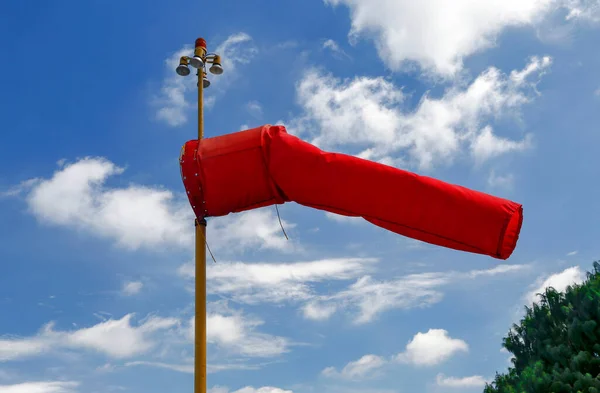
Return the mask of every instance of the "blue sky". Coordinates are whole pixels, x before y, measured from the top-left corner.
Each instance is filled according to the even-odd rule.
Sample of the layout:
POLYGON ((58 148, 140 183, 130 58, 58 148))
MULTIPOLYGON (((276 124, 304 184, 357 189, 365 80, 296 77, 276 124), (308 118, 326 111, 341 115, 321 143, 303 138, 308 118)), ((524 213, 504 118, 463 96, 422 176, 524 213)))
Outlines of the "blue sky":
POLYGON ((2 136, 0 144, 0 313, 0 393, 192 392, 192 219, 179 174, 178 160, 180 145, 196 136, 194 78, 181 79, 173 72, 178 54, 188 53, 199 35, 223 56, 224 72, 206 92, 206 135, 213 136, 265 124, 283 123, 291 132, 328 150, 345 152, 505 197, 524 204, 524 223, 517 249, 508 261, 443 249, 406 239, 359 220, 342 218, 293 204, 279 207, 290 241, 283 236, 273 207, 209 220, 208 239, 218 263, 208 262, 209 388, 211 393, 306 393, 479 392, 484 382, 509 365, 509 354, 501 351, 501 340, 540 288, 579 282, 597 255, 600 210, 597 156, 600 95, 599 8, 598 0, 461 0, 450 5, 443 1, 373 0, 239 1, 154 3, 131 1, 1 2, 0 39, 4 60, 0 65, 2 136))

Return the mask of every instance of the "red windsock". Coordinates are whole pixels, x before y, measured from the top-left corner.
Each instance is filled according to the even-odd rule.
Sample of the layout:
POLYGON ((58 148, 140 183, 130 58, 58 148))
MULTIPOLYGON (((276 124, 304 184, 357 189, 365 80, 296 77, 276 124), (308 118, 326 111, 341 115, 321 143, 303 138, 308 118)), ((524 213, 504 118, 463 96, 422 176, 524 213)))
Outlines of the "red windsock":
POLYGON ((515 248, 522 223, 522 205, 511 201, 374 162, 343 154, 326 152, 287 133, 285 127, 266 125, 258 128, 201 140, 193 140, 186 143, 182 150, 180 160, 183 182, 193 209, 198 218, 219 216, 291 201, 314 208, 348 216, 359 216, 376 225, 402 235, 433 244, 458 250, 488 255, 500 259, 507 259, 515 248))

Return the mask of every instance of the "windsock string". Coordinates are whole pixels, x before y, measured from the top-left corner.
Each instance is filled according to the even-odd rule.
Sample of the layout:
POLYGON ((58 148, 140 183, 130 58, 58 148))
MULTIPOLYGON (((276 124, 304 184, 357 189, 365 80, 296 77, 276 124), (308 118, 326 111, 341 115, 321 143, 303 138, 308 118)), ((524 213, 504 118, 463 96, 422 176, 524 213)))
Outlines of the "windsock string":
POLYGON ((214 263, 216 264, 217 262, 208 244, 208 242, 206 242, 207 250, 208 250, 210 255, 211 255, 211 259, 212 258, 214 263))
POLYGON ((203 237, 208 251, 214 263, 216 264, 217 262, 211 250, 207 240, 203 233, 201 231, 201 233, 203 237))
POLYGON ((281 219, 277 204, 275 204, 275 206, 277 213, 278 218, 280 226, 284 235, 286 239, 286 240, 290 240, 289 239, 287 235, 283 225, 281 219))

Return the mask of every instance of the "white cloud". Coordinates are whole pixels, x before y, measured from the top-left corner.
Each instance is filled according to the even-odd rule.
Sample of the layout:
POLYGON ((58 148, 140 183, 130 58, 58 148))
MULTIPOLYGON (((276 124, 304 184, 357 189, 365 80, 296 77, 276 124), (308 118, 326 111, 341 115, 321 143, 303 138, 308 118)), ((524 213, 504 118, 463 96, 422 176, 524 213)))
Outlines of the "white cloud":
POLYGON ((337 311, 335 304, 330 304, 324 305, 314 301, 306 304, 302 308, 304 318, 312 320, 326 320, 337 311))
MULTIPOLYGON (((257 210, 252 210, 211 219, 209 225, 210 229, 207 234, 207 239, 211 248, 224 252, 239 252, 244 251, 250 248, 256 248, 266 250, 274 250, 288 252, 299 251, 300 247, 293 239, 287 240, 283 234, 279 221, 273 209, 262 208, 257 210)), ((289 229, 295 228, 295 224, 282 219, 282 225, 289 234, 289 229)))
MULTIPOLYGON (((327 377, 332 377, 350 380, 361 380, 376 377, 382 368, 393 362, 412 364, 416 366, 434 366, 442 363, 458 353, 463 352, 468 352, 468 344, 464 341, 459 339, 451 338, 446 330, 440 329, 430 329, 425 333, 418 332, 407 344, 405 351, 394 356, 388 360, 380 356, 370 354, 362 356, 360 359, 350 362, 339 372, 335 367, 327 367, 320 373, 327 377)), ((443 386, 448 386, 452 383, 456 384, 461 382, 468 383, 473 377, 458 380, 451 378, 441 379, 438 375, 438 381, 449 383, 443 386)))
POLYGON ((246 104, 246 109, 249 114, 255 118, 261 118, 263 114, 263 109, 260 103, 256 101, 251 101, 246 104))
MULTIPOLYGON (((209 341, 227 344, 238 342, 244 335, 244 322, 240 316, 225 316, 217 314, 207 316, 207 340, 209 341)), ((191 322, 191 330, 194 326, 194 319, 191 322)))
POLYGON ((33 186, 27 196, 27 200, 30 210, 41 223, 70 227, 113 240, 120 246, 132 249, 172 245, 183 247, 190 247, 192 240, 192 232, 189 227, 193 214, 187 201, 176 197, 171 191, 137 185, 130 185, 122 188, 106 186, 106 182, 112 176, 123 174, 124 169, 103 158, 84 158, 74 163, 66 165, 55 172, 51 178, 41 180, 33 186))
POLYGON ((243 32, 230 35, 227 39, 217 46, 216 53, 221 55, 224 65, 230 74, 237 70, 238 66, 250 63, 257 54, 258 50, 254 44, 251 36, 243 32))
POLYGON ((447 77, 455 76, 462 68, 464 58, 495 45, 500 33, 510 27, 535 26, 554 11, 564 6, 570 12, 569 19, 580 19, 597 20, 600 12, 597 0, 459 0, 450 2, 442 0, 425 0, 417 3, 410 0, 324 0, 325 3, 335 6, 342 4, 350 8, 352 27, 349 35, 352 42, 360 36, 366 36, 373 39, 380 57, 387 67, 395 71, 406 69, 417 63, 424 71, 447 77))
MULTIPOLYGON (((177 273, 182 277, 186 278, 187 279, 191 279, 195 278, 195 266, 194 261, 192 261, 182 265, 177 269, 177 273)), ((209 269, 208 265, 206 269, 209 269)))
MULTIPOLYGON (((217 98, 223 94, 234 85, 234 83, 240 75, 239 68, 251 62, 257 54, 258 50, 251 36, 243 32, 239 32, 229 36, 213 50, 221 56, 221 61, 224 71, 222 75, 214 75, 208 72, 208 78, 211 83, 210 87, 205 90, 205 107, 210 108, 213 106, 217 98)), ((213 51, 212 47, 209 42, 209 52, 213 51)))
MULTIPOLYGON (((392 309, 407 309, 427 306, 441 301, 443 297, 442 287, 482 277, 490 277, 523 271, 529 267, 525 265, 499 265, 491 269, 462 272, 439 272, 412 274, 386 280, 379 280, 364 274, 374 270, 377 259, 367 258, 340 258, 316 261, 288 263, 257 263, 223 262, 207 265, 207 280, 208 292, 242 303, 250 304, 292 302, 302 302, 301 313, 306 319, 319 320, 326 320, 336 312, 342 310, 353 314, 355 323, 366 323, 371 321, 383 312, 392 309), (312 284, 330 280, 343 280, 357 279, 357 281, 340 291, 325 295, 320 293, 312 284)), ((194 278, 194 267, 191 263, 180 266, 179 273, 185 277, 194 278)))
MULTIPOLYGON (((519 86, 527 82, 528 78, 533 75, 541 76, 545 74, 550 66, 551 66, 552 60, 549 56, 540 57, 534 56, 524 69, 520 70, 515 70, 511 71, 510 76, 511 81, 515 83, 516 86, 519 86)), ((535 89, 535 82, 533 85, 535 89)))
POLYGON ((314 69, 306 72, 296 87, 298 100, 303 109, 302 115, 289 123, 290 131, 301 136, 311 136, 313 143, 324 149, 347 149, 359 157, 394 165, 407 165, 397 157, 405 157, 421 169, 428 169, 436 164, 452 162, 455 158, 469 153, 476 162, 480 163, 499 155, 528 148, 531 144, 531 136, 525 136, 522 140, 494 135, 490 123, 493 119, 518 116, 520 108, 539 94, 535 88, 537 80, 552 63, 549 57, 533 58, 525 68, 504 76, 497 68, 490 68, 480 75, 468 86, 457 85, 450 88, 438 99, 425 94, 415 110, 408 112, 403 108, 404 93, 385 78, 358 77, 344 82, 314 69))
POLYGON ((473 279, 482 276, 494 276, 507 273, 518 272, 522 271, 531 267, 528 265, 514 265, 502 264, 494 267, 490 269, 478 270, 472 270, 466 273, 454 273, 457 279, 464 278, 469 278, 473 279))
MULTIPOLYGON (((159 362, 139 361, 135 361, 131 362, 124 363, 126 367, 137 366, 146 366, 166 369, 183 373, 194 374, 194 364, 190 362, 189 364, 171 364, 159 362)), ((207 372, 209 372, 209 367, 207 364, 207 372)))
POLYGON ((406 276, 395 280, 383 281, 377 280, 369 276, 365 276, 361 278, 347 289, 323 300, 325 306, 331 302, 338 305, 337 309, 347 309, 356 310, 355 323, 361 324, 370 322, 383 312, 392 309, 407 309, 435 304, 443 299, 443 293, 439 291, 439 287, 449 283, 450 278, 443 274, 432 273, 406 276))
MULTIPOLYGON (((125 367, 138 366, 143 366, 167 369, 173 371, 190 374, 194 374, 194 368, 193 359, 189 359, 189 363, 179 364, 173 364, 160 362, 144 361, 134 361, 125 363, 125 367)), ((260 365, 239 364, 231 362, 224 364, 219 364, 207 363, 207 373, 214 373, 227 370, 258 370, 260 365)))
POLYGON ((140 293, 140 292, 143 287, 143 283, 139 281, 131 281, 133 282, 128 282, 124 284, 122 290, 123 294, 130 296, 133 295, 140 293))
POLYGON ((208 390, 208 393, 229 393, 229 389, 225 387, 216 386, 208 390))
POLYGON ((574 256, 578 254, 578 252, 579 251, 575 250, 573 251, 572 251, 568 253, 567 252, 567 256, 574 256))
POLYGON ((328 219, 342 223, 357 224, 362 223, 366 223, 366 221, 361 217, 355 217, 342 215, 329 212, 325 212, 325 215, 328 219))
POLYGON ((492 128, 489 125, 484 127, 476 138, 472 141, 471 150, 476 161, 482 162, 491 158, 496 157, 511 151, 522 151, 529 148, 531 146, 532 138, 529 134, 523 141, 514 141, 504 138, 500 138, 493 134, 492 128))
POLYGON ((433 366, 444 362, 454 355, 460 352, 468 352, 468 344, 463 340, 451 338, 446 330, 440 329, 430 329, 425 333, 418 332, 407 345, 405 351, 397 355, 395 360, 399 362, 408 363, 418 366, 433 366))
POLYGON ((19 196, 31 189, 35 185, 41 180, 34 177, 34 179, 29 179, 24 181, 19 184, 8 189, 0 192, 0 197, 14 197, 19 196))
POLYGON ((191 46, 187 45, 181 49, 174 53, 169 58, 165 60, 165 64, 168 74, 163 83, 159 95, 153 99, 153 104, 157 106, 156 119, 163 121, 170 126, 174 127, 182 125, 186 123, 188 119, 188 111, 193 106, 186 97, 186 93, 194 90, 196 86, 196 76, 192 71, 188 77, 182 77, 176 74, 175 71, 181 57, 185 55, 192 55, 193 49, 191 46))
POLYGON ((597 0, 564 0, 569 10, 569 13, 566 18, 568 20, 574 19, 578 19, 596 23, 600 21, 600 2, 597 0))
POLYGON ((370 276, 363 276, 346 289, 332 295, 318 297, 308 304, 314 304, 317 312, 311 313, 304 310, 304 316, 312 320, 316 314, 321 319, 325 319, 333 314, 337 310, 345 310, 355 312, 354 323, 361 324, 370 322, 383 312, 392 309, 409 309, 419 307, 425 307, 441 301, 444 295, 441 290, 443 286, 459 283, 481 277, 490 277, 498 275, 522 271, 528 267, 524 265, 499 265, 491 269, 463 272, 423 273, 407 275, 395 279, 385 280, 378 280, 370 276), (328 311, 325 313, 317 313, 324 309, 328 311))
POLYGON ((0 338, 0 362, 9 361, 15 359, 24 358, 39 355, 49 350, 52 346, 52 342, 41 337, 36 337, 28 339, 23 339, 8 337, 0 338))
POLYGON ((118 320, 107 320, 91 327, 73 331, 54 331, 52 322, 45 326, 36 336, 25 338, 8 337, 0 339, 0 362, 26 358, 47 353, 54 349, 67 349, 92 350, 113 358, 126 358, 145 353, 156 346, 153 335, 157 331, 169 329, 177 325, 179 321, 173 318, 162 318, 153 316, 146 319, 137 326, 131 326, 132 314, 128 314, 118 320))
POLYGON ((326 49, 331 51, 335 57, 341 58, 345 58, 349 59, 350 57, 339 45, 337 42, 331 39, 327 39, 323 44, 323 49, 326 49))
MULTIPOLYGON (((256 328, 264 324, 262 320, 245 316, 238 312, 230 312, 226 314, 209 313, 207 316, 207 342, 214 344, 226 350, 235 355, 240 355, 250 357, 271 357, 280 355, 289 351, 289 340, 283 337, 257 332, 256 328)), ((193 342, 194 336, 195 320, 192 318, 189 325, 189 337, 193 342)))
POLYGON ((214 387, 209 389, 208 393, 294 393, 290 390, 284 390, 279 388, 273 387, 268 386, 259 388, 255 388, 248 386, 241 389, 231 392, 228 388, 222 387, 214 387))
POLYGON ((140 325, 136 327, 131 326, 132 314, 128 314, 119 320, 109 320, 96 325, 90 328, 83 329, 70 333, 64 334, 66 345, 70 347, 91 349, 103 353, 108 356, 116 358, 126 358, 145 353, 154 347, 155 343, 151 338, 152 333, 174 327, 180 322, 176 319, 170 318, 151 317, 147 319, 140 325))
POLYGON ((383 357, 370 354, 369 355, 365 355, 356 361, 350 362, 339 372, 334 367, 329 367, 323 370, 322 374, 329 377, 337 377, 352 380, 357 380, 374 377, 377 371, 387 364, 387 362, 383 357))
POLYGON ((110 363, 106 363, 103 365, 98 367, 94 370, 100 373, 106 373, 114 371, 116 369, 115 365, 114 365, 110 363))
POLYGON ((75 393, 76 389, 80 384, 76 382, 64 381, 48 381, 44 382, 28 382, 12 385, 0 385, 0 393, 75 393))
MULTIPOLYGON (((156 108, 156 118, 170 126, 175 127, 187 124, 190 110, 197 104, 196 88, 197 78, 194 68, 188 77, 181 77, 174 72, 179 62, 180 56, 193 56, 193 49, 190 45, 186 45, 171 55, 165 62, 167 75, 163 81, 160 93, 152 99, 152 103, 156 108)), ((217 46, 215 51, 221 55, 224 73, 218 76, 208 75, 212 85, 205 91, 204 104, 205 108, 211 108, 215 102, 217 92, 222 93, 228 88, 237 75, 237 67, 243 64, 247 64, 257 54, 257 49, 252 43, 252 39, 247 33, 237 33, 230 36, 223 42, 217 46)), ((214 51, 209 47, 209 52, 214 51)))
POLYGON ((241 389, 234 392, 232 393, 294 393, 290 390, 284 390, 279 388, 273 387, 263 387, 256 389, 252 387, 245 387, 241 389))
POLYGON ((472 376, 460 378, 454 377, 447 377, 442 374, 438 374, 436 378, 436 382, 438 386, 454 388, 482 388, 490 381, 481 376, 472 376))
POLYGON ((553 274, 543 279, 538 280, 537 287, 526 295, 526 300, 529 305, 539 300, 538 293, 544 293, 547 287, 551 287, 560 292, 564 292, 569 285, 578 284, 585 280, 585 275, 577 265, 566 269, 559 273, 553 274))
POLYGON ((335 385, 337 384, 332 384, 327 386, 326 393, 404 393, 400 391, 395 389, 385 389, 365 387, 361 386, 357 387, 354 387, 354 384, 343 384, 335 385))
MULTIPOLYGON (((308 284, 332 280, 347 280, 355 278, 368 271, 377 260, 370 258, 340 258, 306 262, 284 263, 222 263, 209 265, 207 272, 208 288, 209 293, 230 297, 236 301, 251 304, 262 302, 275 302, 309 300, 315 296, 314 290, 308 284)), ((191 273, 192 269, 184 269, 191 273)))
POLYGON ((297 86, 297 97, 305 112, 305 117, 298 126, 300 132, 308 131, 305 127, 311 126, 310 122, 315 122, 314 127, 322 132, 313 142, 318 145, 323 145, 370 142, 384 144, 391 143, 396 137, 394 132, 400 125, 399 115, 395 108, 405 99, 403 93, 392 84, 382 78, 374 78, 358 77, 349 82, 345 83, 328 75, 324 75, 315 69, 311 69, 305 73, 297 86))
MULTIPOLYGON (((213 217, 208 219, 207 239, 209 247, 219 256, 225 254, 231 255, 249 250, 272 250, 287 253, 303 251, 301 245, 292 238, 286 240, 276 215, 273 211, 264 208, 262 209, 252 210, 220 217, 213 217)), ((193 265, 188 264, 181 267, 179 272, 184 276, 193 277, 193 265)), ((289 230, 295 228, 297 225, 282 218, 281 222, 289 236, 289 230)))
POLYGON ((496 188, 509 189, 513 187, 514 181, 514 174, 498 175, 495 171, 491 171, 488 178, 488 185, 491 187, 496 188))

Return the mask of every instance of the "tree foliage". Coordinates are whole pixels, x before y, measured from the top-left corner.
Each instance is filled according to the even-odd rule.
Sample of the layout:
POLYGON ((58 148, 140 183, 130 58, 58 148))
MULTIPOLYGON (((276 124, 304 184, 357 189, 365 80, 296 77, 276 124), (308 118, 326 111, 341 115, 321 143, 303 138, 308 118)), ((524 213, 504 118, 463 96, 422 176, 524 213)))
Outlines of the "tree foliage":
POLYGON ((504 339, 503 347, 513 354, 512 365, 506 374, 497 374, 493 382, 485 386, 484 393, 600 393, 600 262, 594 262, 594 271, 587 273, 587 278, 582 284, 569 286, 563 294, 550 287, 541 295, 541 299, 531 307, 525 307, 526 313, 519 325, 515 325, 504 339))

